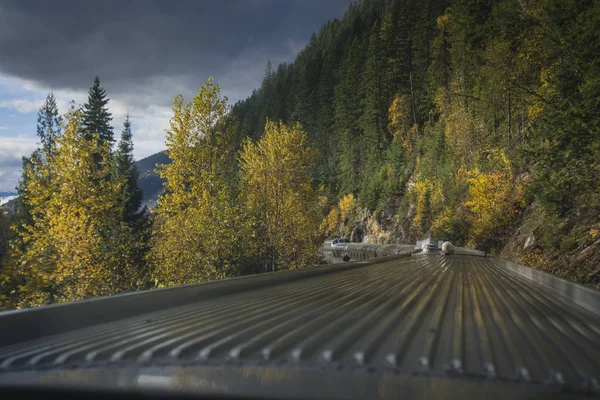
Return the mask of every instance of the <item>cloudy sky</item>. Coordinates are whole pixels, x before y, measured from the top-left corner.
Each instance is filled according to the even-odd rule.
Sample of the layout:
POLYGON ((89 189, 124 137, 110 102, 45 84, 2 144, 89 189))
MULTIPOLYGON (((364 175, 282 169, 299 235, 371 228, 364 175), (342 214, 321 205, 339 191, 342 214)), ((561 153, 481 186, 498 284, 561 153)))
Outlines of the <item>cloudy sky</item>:
POLYGON ((187 0, 175 1, 80 0, 66 1, 0 0, 0 191, 13 190, 19 178, 22 156, 30 154, 36 146, 35 128, 37 111, 48 92, 53 91, 58 100, 60 113, 65 112, 71 100, 83 105, 94 77, 98 75, 109 96, 115 132, 120 132, 124 115, 129 110, 132 117, 136 158, 140 159, 164 148, 164 132, 170 117, 170 103, 178 92, 190 98, 208 77, 214 77, 231 103, 246 97, 259 86, 268 60, 275 65, 293 60, 309 39, 327 20, 341 17, 352 0, 187 0))

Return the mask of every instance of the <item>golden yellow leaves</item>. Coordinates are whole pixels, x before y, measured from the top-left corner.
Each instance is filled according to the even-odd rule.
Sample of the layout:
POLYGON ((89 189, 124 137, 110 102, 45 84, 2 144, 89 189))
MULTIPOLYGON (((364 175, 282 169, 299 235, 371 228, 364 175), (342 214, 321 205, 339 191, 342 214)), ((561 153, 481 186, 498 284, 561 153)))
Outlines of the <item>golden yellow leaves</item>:
POLYGON ((438 29, 443 30, 447 29, 450 22, 450 17, 447 13, 438 17, 436 21, 436 25, 438 29))
POLYGON ((539 270, 543 271, 547 271, 550 269, 551 265, 546 258, 541 248, 536 247, 530 249, 519 256, 519 264, 520 264, 539 270))
POLYGON ((173 102, 173 115, 167 135, 167 154, 173 159, 171 164, 159 166, 159 174, 165 179, 166 193, 158 201, 151 251, 149 257, 155 269, 153 280, 158 287, 177 285, 224 278, 231 275, 231 264, 244 233, 238 210, 229 194, 225 177, 231 166, 230 158, 233 132, 223 126, 227 111, 226 99, 220 95, 220 87, 209 80, 189 103, 185 104, 182 96, 177 96, 173 102))
POLYGON ((353 194, 350 193, 343 196, 338 202, 337 206, 333 206, 327 216, 324 220, 321 229, 326 235, 334 234, 338 235, 342 234, 341 230, 344 226, 339 224, 345 224, 348 217, 356 212, 357 206, 357 201, 353 194))
POLYGON ((357 202, 353 194, 349 193, 341 198, 338 205, 340 212, 340 219, 345 220, 348 216, 348 215, 356 211, 357 202))
POLYGON ((489 172, 483 172, 476 168, 470 171, 468 180, 469 186, 469 200, 464 204, 472 212, 472 240, 475 245, 481 238, 489 238, 495 232, 499 232, 519 210, 519 206, 522 201, 522 189, 514 180, 511 171, 510 162, 504 153, 500 151, 499 156, 502 163, 497 170, 489 172))
POLYGON ((241 167, 244 173, 242 180, 242 194, 245 200, 245 210, 254 228, 262 235, 254 244, 255 251, 259 254, 267 270, 284 269, 293 269, 305 266, 314 260, 319 244, 319 227, 320 215, 318 207, 318 192, 311 187, 311 175, 316 159, 316 151, 309 146, 306 134, 298 124, 289 127, 281 122, 267 121, 264 135, 258 143, 246 142, 240 156, 241 167))
POLYGON ((440 113, 444 113, 448 109, 450 101, 450 97, 448 91, 448 89, 444 87, 439 87, 435 92, 433 100, 436 112, 440 113))
MULTIPOLYGON (((225 278, 228 274, 228 255, 232 252, 231 239, 234 227, 226 219, 217 222, 211 218, 211 213, 207 209, 206 203, 189 207, 173 215, 158 215, 157 225, 155 229, 153 247, 151 253, 152 261, 155 266, 154 279, 157 285, 167 286, 178 285, 225 278)), ((215 207, 212 211, 212 216, 232 217, 225 215, 229 210, 222 207, 215 207)))
POLYGON ((388 113, 388 130, 394 139, 395 140, 401 140, 404 149, 409 150, 413 149, 418 139, 419 133, 419 129, 418 125, 412 123, 410 97, 407 95, 396 95, 389 108, 388 113))
POLYGON ((65 302, 132 289, 138 279, 128 263, 128 256, 123 247, 127 241, 128 229, 120 223, 119 197, 122 183, 111 180, 111 157, 109 148, 94 137, 90 139, 81 135, 81 111, 73 109, 65 116, 64 134, 58 139, 55 153, 47 156, 43 163, 39 159, 26 171, 27 176, 24 199, 31 208, 32 222, 16 229, 24 246, 13 248, 15 258, 18 262, 12 278, 19 283, 18 290, 22 293, 19 307, 39 305, 51 302, 65 302))
POLYGON ((544 109, 541 103, 537 102, 532 104, 527 107, 527 115, 529 120, 533 123, 537 121, 542 114, 542 113, 544 109))
POLYGON ((339 212, 337 208, 338 207, 332 207, 330 211, 324 221, 324 225, 322 226, 322 230, 323 230, 327 233, 336 231, 338 227, 340 218, 339 212))
POLYGON ((416 199, 415 213, 413 219, 413 225, 420 234, 425 227, 426 223, 425 217, 433 214, 435 210, 439 210, 443 206, 445 199, 441 182, 435 177, 426 178, 416 182, 411 188, 409 192, 409 195, 416 199))
POLYGON ((478 149, 478 138, 483 137, 482 126, 480 122, 464 107, 454 101, 445 118, 445 132, 446 142, 449 146, 457 155, 461 155, 470 159, 478 149))
POLYGON ((560 66, 557 62, 553 64, 541 68, 539 76, 539 88, 537 92, 538 96, 531 96, 531 100, 527 108, 527 113, 530 123, 536 123, 543 114, 548 105, 548 102, 558 95, 558 90, 555 86, 555 82, 560 71, 560 66))

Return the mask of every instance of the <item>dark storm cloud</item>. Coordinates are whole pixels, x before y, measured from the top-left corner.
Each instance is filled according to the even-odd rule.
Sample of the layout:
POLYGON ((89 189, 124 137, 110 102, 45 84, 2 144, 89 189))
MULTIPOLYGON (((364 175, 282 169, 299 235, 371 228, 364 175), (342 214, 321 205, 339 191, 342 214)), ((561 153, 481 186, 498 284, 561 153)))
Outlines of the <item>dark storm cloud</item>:
MULTIPOLYGON (((129 93, 147 85, 140 95, 149 97, 141 103, 151 104, 150 98, 169 88, 163 86, 198 87, 209 75, 219 79, 228 76, 232 83, 221 82, 225 92, 244 97, 256 85, 258 77, 253 72, 254 82, 239 78, 264 66, 269 58, 276 62, 290 59, 319 27, 329 19, 340 18, 349 4, 350 0, 260 1, 66 1, 0 0, 0 73, 34 81, 48 88, 81 90, 89 87, 94 75, 99 75, 110 93, 129 93)), ((173 92, 164 98, 168 104, 173 92)))

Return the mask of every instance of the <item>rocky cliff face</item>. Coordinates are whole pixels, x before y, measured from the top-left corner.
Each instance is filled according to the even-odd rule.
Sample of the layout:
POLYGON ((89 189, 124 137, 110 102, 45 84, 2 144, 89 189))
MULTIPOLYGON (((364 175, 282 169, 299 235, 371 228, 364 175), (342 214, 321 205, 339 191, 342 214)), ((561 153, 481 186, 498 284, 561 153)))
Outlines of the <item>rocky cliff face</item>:
MULTIPOLYGON (((561 219, 552 220, 542 214, 538 205, 534 202, 525 209, 520 222, 511 235, 504 240, 502 248, 494 252, 501 258, 553 274, 566 279, 600 289, 600 214, 584 207, 561 219)), ((410 243, 414 241, 410 234, 410 222, 414 207, 410 205, 404 213, 399 213, 390 206, 386 206, 374 214, 365 209, 358 209, 354 218, 346 221, 346 225, 341 230, 354 242, 386 244, 397 244, 410 243)))
POLYGON ((557 275, 557 276, 600 289, 600 213, 592 207, 584 206, 578 207, 562 218, 548 218, 541 213, 539 208, 534 202, 527 210, 521 224, 499 254, 503 258, 557 275))

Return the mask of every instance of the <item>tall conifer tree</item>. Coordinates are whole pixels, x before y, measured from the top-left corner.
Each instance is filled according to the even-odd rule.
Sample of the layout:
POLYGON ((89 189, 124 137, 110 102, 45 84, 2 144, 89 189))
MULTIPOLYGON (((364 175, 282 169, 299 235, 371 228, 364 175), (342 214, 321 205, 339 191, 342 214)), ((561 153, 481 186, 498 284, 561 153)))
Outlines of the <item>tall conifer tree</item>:
POLYGON ((142 214, 139 210, 141 205, 142 197, 142 191, 138 186, 138 182, 139 172, 137 166, 135 165, 132 152, 133 148, 131 125, 129 114, 127 114, 124 124, 123 130, 114 156, 115 172, 116 178, 123 181, 122 203, 123 211, 123 220, 126 222, 132 222, 138 219, 142 214))
POLYGON ((138 269, 132 264, 132 248, 130 230, 121 220, 119 202, 119 196, 122 191, 121 182, 102 179, 110 173, 110 149, 93 135, 90 141, 81 135, 82 112, 73 108, 66 116, 63 135, 58 139, 56 152, 44 165, 37 158, 26 171, 29 190, 24 195, 26 203, 31 207, 31 221, 16 233, 25 246, 12 245, 12 250, 19 266, 15 280, 24 282, 19 288, 21 296, 18 306, 30 306, 69 301, 135 289, 139 280, 138 269))
POLYGON ((113 128, 110 124, 112 117, 107 107, 108 100, 105 88, 100 88, 100 81, 98 76, 96 76, 93 84, 88 93, 88 101, 85 103, 83 113, 83 129, 87 138, 91 138, 94 134, 98 134, 99 140, 111 144, 114 142, 113 133, 113 128))
MULTIPOLYGON (((45 101, 38 111, 36 131, 40 141, 39 146, 29 157, 23 157, 22 162, 23 162, 22 173, 17 189, 19 197, 16 203, 15 224, 17 233, 23 226, 32 222, 31 210, 31 206, 28 202, 28 194, 30 183, 29 177, 34 174, 47 164, 56 152, 56 144, 61 134, 61 117, 59 116, 55 98, 53 94, 49 92, 45 101)), ((48 175, 46 179, 51 180, 53 175, 48 175)), ((25 242, 21 242, 18 247, 23 247, 25 242)))
POLYGON ((37 134, 40 139, 41 149, 43 156, 46 157, 55 151, 56 140, 61 133, 60 121, 61 119, 59 116, 56 101, 53 93, 49 93, 44 103, 39 110, 37 121, 37 134))

